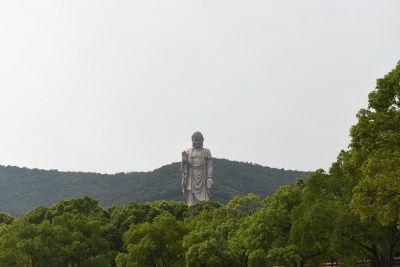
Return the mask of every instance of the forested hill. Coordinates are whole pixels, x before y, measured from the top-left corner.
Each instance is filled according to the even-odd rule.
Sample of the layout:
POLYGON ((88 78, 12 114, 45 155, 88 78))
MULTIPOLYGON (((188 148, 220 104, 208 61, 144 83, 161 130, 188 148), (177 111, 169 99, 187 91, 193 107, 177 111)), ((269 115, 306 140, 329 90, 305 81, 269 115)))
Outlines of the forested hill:
MULTIPOLYGON (((10 166, 0 166, 0 212, 8 212, 15 216, 22 214, 40 205, 50 206, 63 199, 79 197, 86 195, 97 199, 101 205, 108 206, 127 203, 131 201, 176 200, 185 200, 180 190, 180 163, 173 163, 150 172, 117 173, 112 175, 105 174, 78 172, 62 172, 55 170, 46 170, 22 168, 10 166)), ((252 192, 264 197, 272 193, 281 186, 292 183, 299 177, 307 178, 308 172, 293 171, 271 168, 253 164, 220 159, 214 159, 214 183, 211 198, 222 203, 226 203, 234 196, 238 194, 245 195, 252 192)))

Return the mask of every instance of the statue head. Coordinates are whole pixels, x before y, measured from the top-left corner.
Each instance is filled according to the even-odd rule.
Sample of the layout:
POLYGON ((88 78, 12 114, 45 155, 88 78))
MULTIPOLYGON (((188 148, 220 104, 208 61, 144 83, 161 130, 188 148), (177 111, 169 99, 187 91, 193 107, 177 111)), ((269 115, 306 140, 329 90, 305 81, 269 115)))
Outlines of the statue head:
POLYGON ((192 146, 195 148, 202 148, 203 146, 204 137, 203 136, 201 133, 201 132, 198 131, 196 132, 192 135, 192 146))

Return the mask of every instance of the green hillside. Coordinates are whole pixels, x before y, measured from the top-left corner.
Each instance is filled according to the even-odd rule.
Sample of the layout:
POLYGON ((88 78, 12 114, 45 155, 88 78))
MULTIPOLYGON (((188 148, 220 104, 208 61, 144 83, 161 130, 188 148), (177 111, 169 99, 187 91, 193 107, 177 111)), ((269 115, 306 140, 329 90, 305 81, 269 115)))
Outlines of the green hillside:
MULTIPOLYGON (((179 163, 173 163, 150 172, 117 173, 112 175, 105 174, 78 172, 62 172, 55 170, 45 170, 22 168, 10 166, 0 166, 0 212, 8 212, 15 216, 22 214, 40 205, 51 206, 63 199, 79 197, 86 195, 97 199, 101 205, 108 206, 119 204, 125 204, 131 201, 150 201, 162 199, 167 200, 185 200, 180 191, 179 163)), ((214 159, 214 185, 211 198, 222 203, 226 203, 233 197, 238 194, 244 195, 252 192, 264 197, 272 193, 281 186, 292 183, 299 177, 307 178, 308 173, 304 172, 270 168, 258 165, 221 159, 214 159)))

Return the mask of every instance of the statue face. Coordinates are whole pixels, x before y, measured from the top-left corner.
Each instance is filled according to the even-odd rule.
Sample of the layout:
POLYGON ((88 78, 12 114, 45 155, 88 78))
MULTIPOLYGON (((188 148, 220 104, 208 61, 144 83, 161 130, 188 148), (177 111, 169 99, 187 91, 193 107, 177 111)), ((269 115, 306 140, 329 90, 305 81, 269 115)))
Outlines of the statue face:
POLYGON ((195 137, 192 138, 193 147, 196 148, 202 148, 203 146, 203 139, 200 137, 195 136, 195 137))

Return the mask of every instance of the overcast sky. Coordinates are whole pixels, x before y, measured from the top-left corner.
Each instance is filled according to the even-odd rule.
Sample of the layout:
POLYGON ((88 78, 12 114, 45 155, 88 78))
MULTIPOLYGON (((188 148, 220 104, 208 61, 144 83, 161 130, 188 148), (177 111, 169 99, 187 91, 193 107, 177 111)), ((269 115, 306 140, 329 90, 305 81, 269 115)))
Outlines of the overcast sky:
POLYGON ((349 128, 356 123, 356 112, 367 105, 367 94, 374 89, 376 80, 394 68, 400 57, 400 1, 299 0, 261 1, 208 0, 156 1, 36 1, 0 0, 0 164, 32 168, 109 173, 151 170, 180 160, 180 153, 191 146, 191 134, 199 129, 205 136, 204 146, 210 149, 214 157, 256 163, 271 167, 311 171, 320 168, 328 169, 340 151, 349 145, 349 128))

